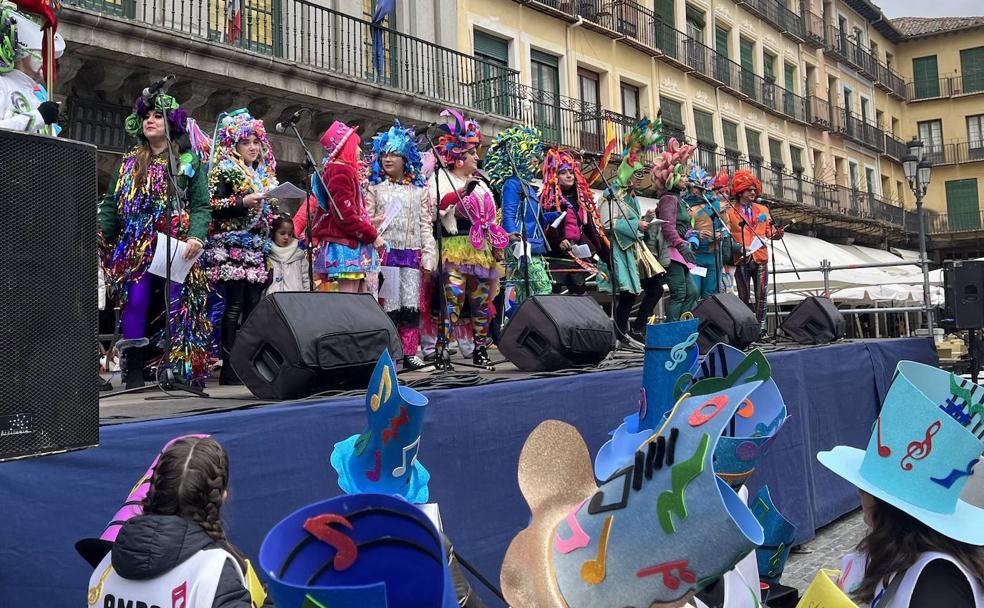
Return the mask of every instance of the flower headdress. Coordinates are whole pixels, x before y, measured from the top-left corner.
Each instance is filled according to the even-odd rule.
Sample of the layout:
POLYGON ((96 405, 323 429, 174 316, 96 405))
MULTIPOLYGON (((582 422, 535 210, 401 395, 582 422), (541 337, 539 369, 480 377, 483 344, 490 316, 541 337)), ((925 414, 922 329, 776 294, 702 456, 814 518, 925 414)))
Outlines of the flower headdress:
POLYGON ((689 173, 690 159, 696 147, 692 145, 681 145, 675 138, 671 138, 667 144, 666 150, 662 153, 652 169, 652 177, 656 191, 667 191, 678 187, 680 183, 689 173))
POLYGON ((528 181, 534 178, 541 168, 540 164, 543 159, 543 151, 542 136, 540 130, 534 127, 522 127, 516 126, 501 132, 489 147, 484 158, 483 168, 494 186, 499 187, 510 177, 514 174, 513 164, 519 173, 520 180, 528 181), (510 164, 510 155, 513 160, 510 164))
POLYGON ((625 135, 624 146, 622 155, 623 159, 618 171, 617 180, 623 186, 628 184, 632 174, 646 170, 639 155, 644 152, 652 151, 658 145, 664 141, 664 137, 662 133, 662 124, 661 115, 657 115, 656 119, 652 121, 644 117, 625 135))
POLYGON ((261 152, 260 161, 267 173, 273 175, 276 171, 276 163, 263 121, 255 118, 250 115, 247 109, 242 108, 223 116, 216 127, 216 142, 214 149, 216 157, 220 160, 227 158, 234 158, 240 156, 236 150, 236 144, 243 139, 251 135, 255 135, 261 144, 261 152))
POLYGON ((481 129, 478 123, 473 120, 466 120, 460 111, 449 108, 441 112, 441 116, 448 116, 453 118, 453 123, 440 127, 447 132, 439 138, 437 149, 442 161, 446 164, 455 164, 462 159, 465 153, 480 146, 482 139, 481 129))
POLYGON ((392 153, 400 155, 404 160, 404 177, 411 184, 418 187, 423 187, 426 180, 423 170, 423 161, 418 147, 415 140, 415 131, 413 127, 403 128, 398 119, 394 121, 394 125, 386 131, 378 133, 373 139, 373 159, 370 169, 369 182, 374 185, 386 181, 387 177, 382 167, 381 158, 383 154, 392 153))
POLYGON ((167 120, 171 138, 176 139, 187 132, 188 117, 186 112, 173 97, 163 94, 158 94, 152 97, 140 96, 135 100, 133 111, 125 120, 124 127, 126 133, 142 142, 146 141, 143 134, 143 120, 153 111, 157 111, 165 115, 167 120))

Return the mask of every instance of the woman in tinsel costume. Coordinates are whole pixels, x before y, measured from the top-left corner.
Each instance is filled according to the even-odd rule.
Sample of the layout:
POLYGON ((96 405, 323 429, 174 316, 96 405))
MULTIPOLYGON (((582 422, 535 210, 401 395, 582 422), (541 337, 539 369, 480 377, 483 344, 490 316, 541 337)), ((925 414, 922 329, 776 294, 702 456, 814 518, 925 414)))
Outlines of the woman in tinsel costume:
POLYGON ((597 256, 608 260, 610 244, 602 228, 602 224, 590 185, 582 173, 580 165, 570 152, 554 148, 546 153, 543 165, 543 187, 540 198, 546 225, 546 237, 551 247, 550 267, 556 269, 562 283, 571 294, 582 295, 586 292, 586 277, 597 270, 589 260, 579 258, 572 253, 573 245, 587 245, 592 257, 597 256), (553 226, 563 214, 563 219, 553 226))
POLYGON ((219 384, 241 384, 229 361, 240 323, 245 321, 262 296, 268 274, 265 262, 265 250, 268 244, 271 221, 277 209, 275 200, 269 199, 266 192, 276 185, 276 162, 262 121, 252 117, 246 109, 240 109, 219 118, 208 177, 211 197, 212 222, 203 260, 203 265, 212 283, 217 286, 224 300, 224 310, 221 321, 222 363, 219 384))
MULTIPOLYGON (((122 302, 120 350, 126 352, 127 366, 125 381, 128 389, 143 386, 144 348, 149 342, 147 333, 153 283, 162 280, 148 273, 158 234, 169 230, 172 237, 188 242, 186 258, 191 259, 201 251, 207 238, 210 215, 207 179, 200 159, 193 149, 203 138, 200 131, 172 97, 160 94, 153 97, 139 97, 125 123, 126 132, 141 142, 124 156, 116 178, 99 205, 100 238, 105 252, 105 266, 122 302), (187 200, 180 213, 173 213, 171 226, 167 226, 165 210, 174 195, 168 174, 168 156, 165 120, 180 162, 176 185, 187 192, 187 200)), ((178 380, 203 385, 208 373, 207 345, 211 329, 207 314, 208 278, 196 263, 182 284, 172 282, 168 288, 172 342, 168 360, 178 380)))
POLYGON ((530 182, 540 170, 543 157, 543 148, 540 131, 533 127, 512 127, 500 133, 486 152, 483 167, 492 185, 499 190, 502 210, 502 227, 508 233, 511 245, 521 241, 524 235, 531 253, 526 269, 522 260, 516 258, 512 245, 505 250, 505 263, 507 282, 515 291, 515 306, 519 306, 527 297, 527 277, 532 295, 552 293, 552 285, 548 266, 543 256, 547 251, 542 222, 543 217, 539 202, 539 195, 530 182))
POLYGON ((392 127, 373 138, 374 159, 371 165, 366 205, 370 217, 381 218, 380 234, 389 247, 382 265, 398 269, 398 296, 381 301, 384 311, 391 317, 398 329, 403 347, 403 369, 419 369, 426 364, 417 354, 420 343, 421 299, 422 273, 433 271, 435 263, 435 242, 433 232, 433 208, 422 170, 421 156, 414 139, 414 128, 403 128, 397 120, 392 127))

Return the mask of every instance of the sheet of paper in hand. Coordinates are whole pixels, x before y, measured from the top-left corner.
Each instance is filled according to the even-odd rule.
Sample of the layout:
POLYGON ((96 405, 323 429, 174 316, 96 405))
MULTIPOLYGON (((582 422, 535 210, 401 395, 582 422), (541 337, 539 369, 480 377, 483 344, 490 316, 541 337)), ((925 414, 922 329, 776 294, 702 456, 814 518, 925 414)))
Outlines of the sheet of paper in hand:
POLYGON ((271 198, 281 200, 303 200, 306 196, 306 192, 289 182, 283 182, 265 193, 271 198))
MULTIPOLYGON (((184 256, 188 246, 187 242, 171 236, 170 240, 171 250, 171 281, 183 284, 189 272, 202 253, 201 250, 192 260, 186 260, 184 256)), ((152 274, 165 278, 167 274, 167 235, 158 232, 155 252, 150 264, 148 271, 152 274)))

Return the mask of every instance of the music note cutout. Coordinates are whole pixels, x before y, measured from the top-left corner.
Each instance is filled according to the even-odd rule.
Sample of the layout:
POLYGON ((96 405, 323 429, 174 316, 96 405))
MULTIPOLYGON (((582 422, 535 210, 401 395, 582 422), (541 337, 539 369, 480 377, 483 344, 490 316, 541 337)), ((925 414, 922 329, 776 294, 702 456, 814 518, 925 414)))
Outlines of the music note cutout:
POLYGON ((596 585, 601 583, 605 579, 606 573, 607 545, 608 546, 610 532, 614 516, 610 515, 606 519, 603 525, 599 541, 597 555, 595 559, 585 561, 582 565, 581 570, 581 578, 587 583, 591 585, 596 585))
POLYGON ((881 432, 880 415, 876 420, 876 432, 877 450, 880 457, 886 458, 890 456, 892 452, 890 448, 882 443, 881 438, 881 432))
POLYGON ((375 452, 375 466, 373 470, 365 472, 366 477, 373 482, 378 482, 380 477, 381 467, 381 453, 378 449, 375 452))
POLYGON ((399 409, 399 415, 392 417, 389 421, 389 428, 383 429, 382 436, 383 444, 386 445, 390 440, 398 437, 398 429, 409 422, 408 412, 405 407, 401 406, 399 409))
POLYGON ((382 404, 388 400, 392 393, 392 379, 390 373, 390 369, 389 365, 384 365, 377 392, 371 397, 370 404, 370 408, 372 412, 378 411, 382 404))
POLYGON ((336 553, 333 559, 333 565, 336 570, 343 571, 352 566, 356 560, 358 553, 358 548, 354 541, 342 531, 332 528, 331 524, 335 523, 351 530, 354 526, 344 517, 337 514, 324 514, 308 518, 303 525, 304 530, 323 542, 336 549, 336 553))
POLYGON ((403 448, 402 457, 402 464, 392 470, 392 477, 400 477, 407 473, 408 468, 413 466, 416 461, 420 442, 420 436, 418 436, 414 442, 403 448), (413 454, 408 463, 407 455, 412 450, 413 454))
POLYGON ((965 470, 953 469, 947 477, 943 478, 939 478, 931 477, 930 480, 948 489, 950 489, 956 481, 963 477, 968 477, 972 475, 974 467, 977 463, 979 459, 974 459, 969 462, 965 468, 965 470))
POLYGON ((941 421, 937 420, 926 429, 924 441, 913 441, 908 444, 906 454, 900 461, 900 465, 903 470, 908 471, 912 470, 913 464, 908 460, 922 460, 929 456, 932 451, 932 438, 940 429, 942 425, 941 421))
POLYGON ((771 509, 762 497, 757 497, 751 510, 753 515, 759 523, 763 522, 766 516, 771 510, 771 509))
POLYGON ((687 568, 688 564, 688 560, 678 560, 664 563, 638 570, 636 576, 641 578, 658 574, 662 574, 662 582, 669 590, 678 590, 681 580, 689 584, 695 584, 697 580, 696 574, 687 568), (672 574, 676 571, 676 575, 672 574))
POLYGON ((590 543, 590 537, 584 531, 576 517, 577 513, 589 499, 585 499, 570 511, 570 512, 564 520, 571 531, 571 535, 567 538, 561 538, 559 528, 555 535, 554 546, 557 551, 561 553, 566 554, 585 547, 590 543))

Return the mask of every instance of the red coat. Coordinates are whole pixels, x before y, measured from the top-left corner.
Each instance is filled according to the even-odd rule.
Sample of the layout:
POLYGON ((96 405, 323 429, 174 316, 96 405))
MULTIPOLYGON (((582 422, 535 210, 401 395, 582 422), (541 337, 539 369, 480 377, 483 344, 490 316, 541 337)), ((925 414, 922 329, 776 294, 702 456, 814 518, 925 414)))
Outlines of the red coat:
POLYGON ((352 166, 340 163, 329 163, 323 175, 325 183, 341 214, 341 220, 333 209, 322 210, 313 195, 298 210, 293 219, 296 237, 302 240, 306 238, 307 208, 311 207, 312 223, 312 242, 316 246, 324 242, 334 242, 353 248, 361 244, 372 244, 378 236, 376 228, 372 225, 363 201, 358 173, 352 166))

